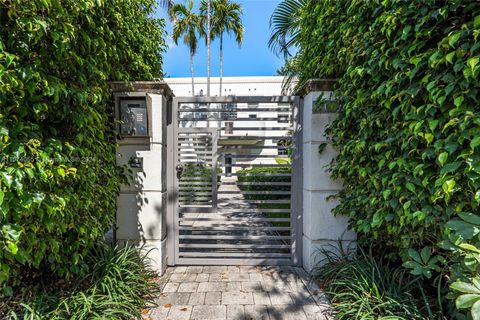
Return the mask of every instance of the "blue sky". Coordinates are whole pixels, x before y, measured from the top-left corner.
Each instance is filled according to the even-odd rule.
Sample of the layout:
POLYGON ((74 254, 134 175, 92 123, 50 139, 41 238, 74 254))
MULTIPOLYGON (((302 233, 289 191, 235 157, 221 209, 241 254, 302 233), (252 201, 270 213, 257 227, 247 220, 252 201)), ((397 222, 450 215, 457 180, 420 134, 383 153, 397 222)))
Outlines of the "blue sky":
MULTIPOLYGON (((277 69, 283 65, 283 61, 272 53, 268 47, 268 40, 270 35, 269 22, 270 17, 275 7, 282 0, 235 0, 243 6, 244 13, 242 21, 245 27, 244 40, 243 44, 240 49, 233 39, 228 36, 224 38, 223 71, 223 76, 265 76, 274 75, 277 69)), ((188 48, 180 42, 176 47, 171 38, 171 25, 167 18, 168 43, 170 47, 164 57, 164 71, 167 77, 190 77, 189 54, 188 48)), ((207 53, 205 41, 201 40, 197 53, 194 59, 195 76, 202 77, 207 75, 207 53)), ((213 41, 211 49, 211 77, 219 76, 219 41, 213 41)), ((160 17, 166 17, 166 11, 161 8, 157 11, 160 17)), ((198 6, 199 0, 195 0, 196 7, 198 6)))

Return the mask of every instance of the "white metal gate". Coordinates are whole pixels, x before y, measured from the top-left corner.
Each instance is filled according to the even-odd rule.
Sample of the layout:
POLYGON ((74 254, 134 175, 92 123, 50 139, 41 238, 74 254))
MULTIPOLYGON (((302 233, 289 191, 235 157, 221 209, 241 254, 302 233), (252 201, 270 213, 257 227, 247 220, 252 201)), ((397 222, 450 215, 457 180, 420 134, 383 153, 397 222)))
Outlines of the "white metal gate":
POLYGON ((300 98, 283 96, 273 97, 252 96, 248 97, 182 97, 173 99, 168 135, 169 166, 167 231, 168 263, 172 265, 262 265, 297 265, 301 263, 301 217, 299 213, 301 208, 301 151, 296 147, 301 145, 300 98))

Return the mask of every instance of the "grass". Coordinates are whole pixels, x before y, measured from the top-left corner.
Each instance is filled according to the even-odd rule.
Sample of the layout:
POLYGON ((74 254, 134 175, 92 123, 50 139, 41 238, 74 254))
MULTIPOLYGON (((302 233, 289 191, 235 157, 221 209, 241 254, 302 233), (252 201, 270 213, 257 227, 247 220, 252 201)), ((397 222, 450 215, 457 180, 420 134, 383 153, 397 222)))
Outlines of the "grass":
POLYGON ((316 269, 317 278, 324 289, 329 295, 336 313, 336 319, 343 320, 354 320, 358 319, 367 320, 374 319, 391 320, 396 319, 400 320, 433 319, 433 313, 428 302, 430 298, 426 297, 422 288, 422 283, 401 267, 395 267, 384 261, 375 259, 370 252, 366 253, 359 249, 359 254, 356 258, 344 253, 336 254, 331 252, 321 251, 325 257, 324 265, 316 269))
POLYGON ((79 320, 88 319, 129 319, 141 317, 142 310, 152 303, 159 290, 155 281, 157 274, 148 267, 148 259, 140 254, 139 250, 131 246, 126 246, 122 248, 101 245, 90 255, 88 263, 92 266, 90 275, 67 282, 61 279, 43 279, 38 283, 27 285, 19 289, 15 295, 0 308, 0 319, 29 319, 33 320, 42 319, 75 319, 79 320))

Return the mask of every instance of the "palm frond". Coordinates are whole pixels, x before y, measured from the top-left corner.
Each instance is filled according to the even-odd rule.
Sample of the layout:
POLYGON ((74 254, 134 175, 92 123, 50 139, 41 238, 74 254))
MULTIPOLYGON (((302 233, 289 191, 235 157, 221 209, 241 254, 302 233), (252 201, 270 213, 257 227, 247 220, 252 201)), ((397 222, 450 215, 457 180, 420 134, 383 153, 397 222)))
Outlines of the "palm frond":
POLYGON ((297 43, 299 30, 299 22, 302 9, 306 6, 308 0, 283 0, 275 9, 270 20, 270 28, 272 29, 272 33, 268 43, 271 50, 276 54, 280 56, 282 55, 286 59, 291 56, 289 49, 297 43))

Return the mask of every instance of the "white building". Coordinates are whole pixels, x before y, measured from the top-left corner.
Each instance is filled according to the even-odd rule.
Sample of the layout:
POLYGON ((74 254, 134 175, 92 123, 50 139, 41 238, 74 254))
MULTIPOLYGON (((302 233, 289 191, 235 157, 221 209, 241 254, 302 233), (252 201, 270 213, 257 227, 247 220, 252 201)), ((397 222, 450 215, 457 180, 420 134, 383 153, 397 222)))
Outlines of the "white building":
MULTIPOLYGON (((222 86, 222 96, 236 95, 237 96, 276 96, 281 95, 284 76, 250 76, 248 77, 223 77, 222 86)), ((192 96, 192 84, 191 77, 185 78, 165 78, 164 80, 171 88, 175 96, 192 96)), ((204 96, 207 92, 207 77, 195 77, 194 85, 195 87, 195 96, 204 96)), ((211 89, 210 96, 219 96, 220 77, 211 77, 210 87, 211 89)))

